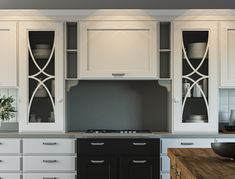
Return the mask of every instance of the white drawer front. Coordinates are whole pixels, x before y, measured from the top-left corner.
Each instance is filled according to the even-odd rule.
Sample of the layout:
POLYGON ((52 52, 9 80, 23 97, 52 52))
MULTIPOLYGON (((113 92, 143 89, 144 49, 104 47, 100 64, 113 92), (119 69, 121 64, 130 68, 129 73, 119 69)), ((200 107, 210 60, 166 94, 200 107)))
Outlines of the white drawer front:
POLYGON ((26 171, 75 171, 75 162, 76 157, 74 156, 24 156, 23 165, 23 170, 26 171))
POLYGON ((22 157, 18 156, 0 156, 0 171, 20 171, 20 162, 21 164, 20 159, 22 157))
POLYGON ((164 172, 170 172, 170 161, 169 157, 165 156, 161 156, 160 161, 161 159, 161 171, 164 172))
POLYGON ((21 179, 21 174, 17 174, 5 173, 0 173, 0 179, 21 179))
POLYGON ((160 178, 161 179, 170 179, 170 174, 168 173, 161 173, 160 178))
POLYGON ((0 153, 10 153, 19 154, 20 152, 20 139, 11 139, 3 138, 5 139, 0 138, 0 153))
POLYGON ((75 153, 75 139, 58 139, 50 138, 52 139, 47 138, 45 139, 23 139, 23 153, 26 154, 42 153, 63 154, 68 153, 72 154, 75 153))
POLYGON ((165 139, 161 139, 161 153, 163 154, 167 154, 167 149, 170 148, 211 148, 211 143, 215 141, 214 140, 213 138, 163 138, 165 139))
POLYGON ((28 174, 24 174, 23 177, 25 179, 74 179, 76 178, 76 174, 74 173, 59 173, 61 174, 55 173, 31 173, 33 174, 29 173, 28 174))

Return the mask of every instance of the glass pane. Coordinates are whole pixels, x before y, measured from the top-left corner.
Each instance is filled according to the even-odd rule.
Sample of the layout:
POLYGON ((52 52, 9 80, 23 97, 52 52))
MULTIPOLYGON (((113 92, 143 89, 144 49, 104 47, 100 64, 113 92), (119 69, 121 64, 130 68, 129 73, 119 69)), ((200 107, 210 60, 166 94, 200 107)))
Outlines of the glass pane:
POLYGON ((208 122, 208 79, 209 70, 208 65, 209 61, 208 36, 209 35, 208 31, 183 31, 182 36, 183 40, 182 45, 182 101, 182 122, 203 123, 208 122))
POLYGON ((29 39, 28 50, 28 62, 29 66, 28 68, 29 98, 28 114, 29 118, 29 122, 41 122, 45 123, 50 122, 55 122, 54 115, 54 110, 55 102, 54 97, 55 89, 55 85, 54 81, 55 77, 55 51, 53 46, 54 44, 54 31, 29 31, 28 34, 29 39))

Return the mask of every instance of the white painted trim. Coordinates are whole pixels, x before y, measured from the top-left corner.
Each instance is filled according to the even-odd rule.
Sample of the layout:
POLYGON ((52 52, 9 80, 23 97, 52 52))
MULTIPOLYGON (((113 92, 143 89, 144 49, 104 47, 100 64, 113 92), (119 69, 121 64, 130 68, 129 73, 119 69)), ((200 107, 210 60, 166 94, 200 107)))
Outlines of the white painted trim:
POLYGON ((47 10, 33 9, 27 10, 21 9, 17 10, 13 9, 9 9, 7 10, 0 10, 0 21, 6 21, 15 20, 19 21, 36 20, 47 20, 52 21, 50 20, 67 21, 90 20, 157 20, 161 21, 184 20, 235 20, 235 9, 181 9, 177 10, 175 9, 153 10, 149 10, 137 9, 133 10, 129 9, 122 10, 118 9, 112 9, 82 10, 76 9, 78 10, 47 10))

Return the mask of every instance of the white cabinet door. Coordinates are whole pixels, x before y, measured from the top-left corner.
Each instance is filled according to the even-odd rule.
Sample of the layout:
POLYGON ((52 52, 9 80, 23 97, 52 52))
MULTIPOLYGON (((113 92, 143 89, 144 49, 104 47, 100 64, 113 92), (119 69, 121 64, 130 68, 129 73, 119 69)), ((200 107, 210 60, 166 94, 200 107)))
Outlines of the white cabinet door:
POLYGON ((16 23, 10 22, 0 22, 0 64, 1 68, 0 73, 0 86, 8 87, 12 87, 17 86, 17 75, 16 62, 17 64, 16 55, 17 57, 16 50, 16 23))
POLYGON ((49 22, 21 22, 19 26, 19 35, 20 77, 20 85, 19 124, 19 128, 20 132, 64 132, 64 95, 63 50, 63 23, 49 22))
POLYGON ((218 26, 217 22, 209 21, 179 21, 174 23, 174 55, 173 66, 174 70, 173 85, 173 132, 218 132, 218 69, 218 26))
POLYGON ((157 67, 159 66, 157 62, 157 45, 156 32, 157 22, 153 21, 82 21, 80 25, 80 78, 83 79, 89 78, 94 79, 98 78, 103 79, 107 78, 116 79, 133 79, 141 79, 148 78, 157 79, 157 67))
POLYGON ((15 173, 0 173, 0 178, 3 179, 21 179, 22 178, 21 174, 15 173))
POLYGON ((235 63, 235 21, 225 21, 220 23, 220 40, 221 58, 220 56, 221 64, 221 70, 220 74, 221 78, 221 84, 219 84, 223 87, 235 87, 235 69, 234 71, 235 63))

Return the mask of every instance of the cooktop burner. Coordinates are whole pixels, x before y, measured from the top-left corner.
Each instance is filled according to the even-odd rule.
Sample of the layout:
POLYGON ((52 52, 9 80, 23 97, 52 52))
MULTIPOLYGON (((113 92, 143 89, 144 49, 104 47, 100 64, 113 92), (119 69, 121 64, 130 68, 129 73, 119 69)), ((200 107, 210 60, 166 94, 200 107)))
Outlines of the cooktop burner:
POLYGON ((128 130, 130 129, 124 130, 119 130, 103 129, 90 129, 85 132, 87 133, 120 133, 127 134, 142 133, 151 133, 151 131, 149 130, 128 130))

